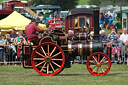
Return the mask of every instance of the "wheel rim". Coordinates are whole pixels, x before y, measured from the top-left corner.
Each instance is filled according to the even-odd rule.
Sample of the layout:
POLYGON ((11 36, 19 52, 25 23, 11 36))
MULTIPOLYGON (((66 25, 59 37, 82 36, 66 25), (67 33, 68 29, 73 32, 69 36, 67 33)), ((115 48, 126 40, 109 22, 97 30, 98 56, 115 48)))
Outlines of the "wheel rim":
POLYGON ((109 71, 111 67, 111 62, 109 58, 106 54, 98 52, 97 53, 93 53, 92 56, 91 54, 87 61, 87 68, 90 73, 95 76, 101 76, 106 75, 109 71))
POLYGON ((44 43, 36 47, 32 53, 31 58, 32 65, 36 72, 37 72, 42 75, 46 76, 50 76, 58 74, 63 68, 64 66, 65 59, 64 54, 61 48, 57 45, 53 43, 44 43))

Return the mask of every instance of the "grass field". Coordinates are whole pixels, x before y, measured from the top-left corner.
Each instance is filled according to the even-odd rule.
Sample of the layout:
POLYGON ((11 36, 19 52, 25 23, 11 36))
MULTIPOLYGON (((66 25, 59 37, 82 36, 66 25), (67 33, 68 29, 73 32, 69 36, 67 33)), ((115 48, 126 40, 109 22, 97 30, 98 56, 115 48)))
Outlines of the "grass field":
POLYGON ((111 30, 109 29, 102 28, 103 31, 104 29, 107 36, 111 33, 111 30))
POLYGON ((42 76, 35 72, 34 69, 25 69, 21 66, 0 66, 0 85, 128 85, 128 66, 126 65, 112 65, 110 72, 107 75, 99 77, 91 75, 87 70, 86 67, 87 66, 82 64, 78 65, 74 64, 71 68, 67 69, 69 68, 64 69, 59 75, 53 76, 42 76))
POLYGON ((77 4, 82 5, 88 5, 88 1, 90 0, 79 0, 79 3, 77 4))

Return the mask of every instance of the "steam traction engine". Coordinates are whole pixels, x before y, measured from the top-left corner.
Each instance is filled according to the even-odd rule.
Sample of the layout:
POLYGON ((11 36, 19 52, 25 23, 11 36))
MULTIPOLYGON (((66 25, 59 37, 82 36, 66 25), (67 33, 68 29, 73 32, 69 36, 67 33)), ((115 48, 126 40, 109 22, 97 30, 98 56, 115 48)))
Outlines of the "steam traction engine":
POLYGON ((87 68, 89 72, 93 75, 98 76, 102 76, 108 73, 110 69, 111 65, 111 62, 109 58, 106 54, 102 53, 103 51, 103 47, 102 42, 99 41, 99 8, 94 8, 93 11, 91 9, 87 9, 83 8, 85 9, 74 9, 70 12, 72 12, 72 14, 66 17, 65 20, 65 28, 64 26, 65 31, 58 29, 52 31, 46 34, 45 35, 40 41, 38 46, 27 45, 23 45, 22 50, 23 48, 23 67, 26 68, 32 68, 32 66, 35 70, 37 72, 42 75, 46 76, 50 76, 55 75, 59 73, 65 68, 70 65, 70 59, 73 58, 75 57, 73 56, 89 56, 89 58, 87 60, 87 68), (91 30, 95 29, 94 30, 94 40, 90 40, 88 39, 88 35, 83 31, 81 31, 83 27, 82 28, 82 24, 85 28, 84 29, 88 28, 91 30), (71 30, 75 32, 75 34, 73 37, 69 38, 67 35, 69 30, 71 30), (94 24, 93 22, 94 20, 94 24))

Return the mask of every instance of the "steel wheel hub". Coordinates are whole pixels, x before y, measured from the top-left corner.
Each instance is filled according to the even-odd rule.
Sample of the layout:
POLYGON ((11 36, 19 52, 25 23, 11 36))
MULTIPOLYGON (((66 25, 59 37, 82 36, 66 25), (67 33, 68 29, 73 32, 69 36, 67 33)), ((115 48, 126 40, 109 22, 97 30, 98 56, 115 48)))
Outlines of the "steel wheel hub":
POLYGON ((48 64, 51 60, 51 57, 49 56, 48 55, 45 59, 45 60, 48 64))
POLYGON ((99 67, 101 66, 101 63, 99 62, 97 62, 96 66, 99 67))

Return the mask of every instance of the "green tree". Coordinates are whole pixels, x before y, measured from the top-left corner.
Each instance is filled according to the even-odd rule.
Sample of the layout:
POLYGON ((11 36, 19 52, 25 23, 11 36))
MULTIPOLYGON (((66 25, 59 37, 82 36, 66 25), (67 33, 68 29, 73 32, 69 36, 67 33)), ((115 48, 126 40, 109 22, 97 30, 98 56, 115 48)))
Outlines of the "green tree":
POLYGON ((63 9, 61 10, 66 10, 70 9, 75 8, 75 7, 78 3, 79 0, 31 0, 31 4, 34 5, 34 4, 39 5, 58 5, 63 9))
POLYGON ((107 1, 109 1, 113 3, 113 5, 120 5, 121 1, 123 5, 128 5, 127 0, 89 0, 88 4, 89 4, 93 5, 91 4, 95 5, 99 5, 106 2, 107 1))

